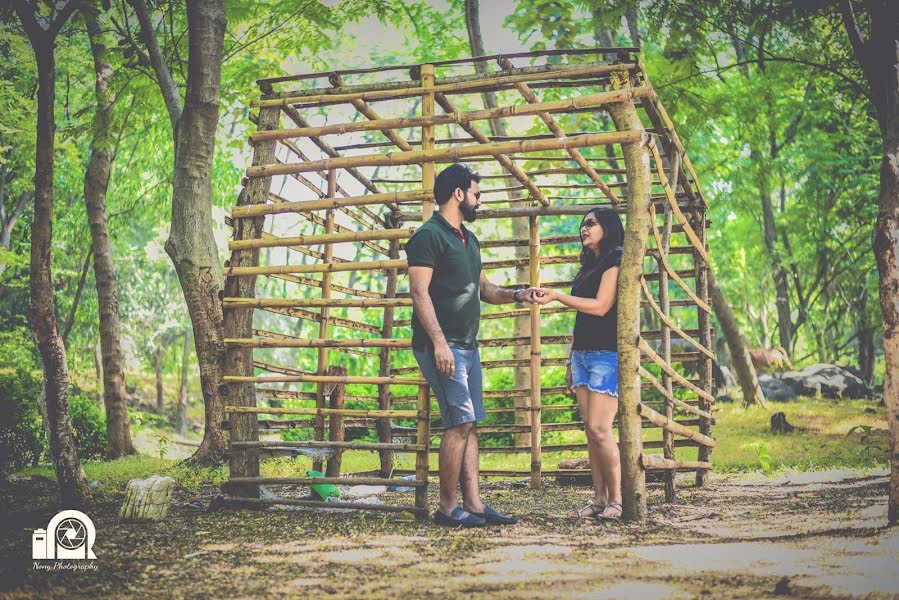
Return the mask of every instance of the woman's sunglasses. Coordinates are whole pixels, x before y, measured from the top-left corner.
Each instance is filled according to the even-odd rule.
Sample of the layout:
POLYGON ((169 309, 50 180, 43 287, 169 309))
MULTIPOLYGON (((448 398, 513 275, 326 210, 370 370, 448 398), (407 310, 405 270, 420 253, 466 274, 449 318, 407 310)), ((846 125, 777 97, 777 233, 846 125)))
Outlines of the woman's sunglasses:
POLYGON ((594 219, 586 219, 581 223, 581 228, 584 228, 589 229, 596 225, 598 225, 598 221, 594 219))

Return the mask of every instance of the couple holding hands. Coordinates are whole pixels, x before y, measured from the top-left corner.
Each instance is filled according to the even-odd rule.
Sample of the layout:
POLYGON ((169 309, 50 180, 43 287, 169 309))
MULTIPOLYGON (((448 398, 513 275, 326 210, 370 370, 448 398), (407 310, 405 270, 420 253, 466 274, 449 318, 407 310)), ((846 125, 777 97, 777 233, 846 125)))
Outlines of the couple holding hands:
POLYGON ((414 233, 406 245, 412 301, 412 351, 439 404, 444 429, 439 450, 440 502, 434 517, 437 523, 448 526, 478 527, 490 524, 515 524, 518 518, 499 512, 482 501, 479 488, 479 453, 476 423, 485 419, 481 365, 477 341, 481 301, 493 304, 520 302, 544 305, 556 301, 577 311, 568 359, 567 384, 575 392, 585 428, 594 489, 594 500, 577 512, 581 518, 617 520, 621 518, 620 464, 618 447, 612 433, 612 423, 618 408, 617 285, 624 233, 620 217, 610 209, 599 207, 589 210, 581 221, 579 232, 582 245, 579 270, 569 295, 547 288, 513 289, 490 284, 482 270, 479 241, 462 223, 475 221, 480 204, 479 175, 458 162, 437 174, 433 195, 440 209, 414 233), (463 504, 457 502, 457 487, 461 487, 463 504))

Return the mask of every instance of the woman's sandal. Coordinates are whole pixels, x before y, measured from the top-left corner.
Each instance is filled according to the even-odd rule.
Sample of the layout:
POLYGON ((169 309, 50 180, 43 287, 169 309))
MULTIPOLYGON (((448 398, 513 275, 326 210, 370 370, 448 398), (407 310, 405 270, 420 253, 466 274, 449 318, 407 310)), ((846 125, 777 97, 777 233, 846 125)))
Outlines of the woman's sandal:
POLYGON ((603 504, 592 504, 592 503, 583 507, 577 511, 577 517, 583 519, 596 519, 603 513, 607 506, 603 504))
POLYGON ((597 519, 605 521, 620 521, 622 517, 623 508, 621 502, 609 502, 600 514, 596 516, 597 519), (618 509, 618 515, 606 515, 605 510, 613 507, 618 509))

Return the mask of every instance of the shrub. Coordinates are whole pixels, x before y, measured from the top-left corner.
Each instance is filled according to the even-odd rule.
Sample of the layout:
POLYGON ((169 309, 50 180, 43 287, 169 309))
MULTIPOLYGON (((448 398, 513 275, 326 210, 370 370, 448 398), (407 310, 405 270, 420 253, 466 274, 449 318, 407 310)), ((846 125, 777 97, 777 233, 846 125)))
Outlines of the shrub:
POLYGON ((0 473, 37 465, 46 450, 46 442, 41 420, 37 407, 37 401, 42 391, 41 380, 24 369, 0 372, 0 415, 4 415, 0 422, 0 473))
POLYGON ((89 397, 82 394, 75 394, 70 397, 69 408, 70 418, 75 431, 78 453, 81 459, 99 459, 105 456, 108 445, 108 439, 106 429, 106 420, 103 408, 89 397))

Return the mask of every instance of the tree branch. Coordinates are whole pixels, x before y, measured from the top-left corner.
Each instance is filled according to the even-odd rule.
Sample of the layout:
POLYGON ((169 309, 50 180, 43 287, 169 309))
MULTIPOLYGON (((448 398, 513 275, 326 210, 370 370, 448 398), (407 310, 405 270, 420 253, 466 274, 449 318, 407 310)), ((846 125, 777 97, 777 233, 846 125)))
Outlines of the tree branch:
POLYGON ((147 48, 151 65, 154 71, 168 111, 173 131, 177 128, 177 124, 182 112, 182 105, 179 92, 161 53, 155 31, 150 20, 150 16, 144 0, 129 0, 134 8, 140 24, 142 38, 147 48))

